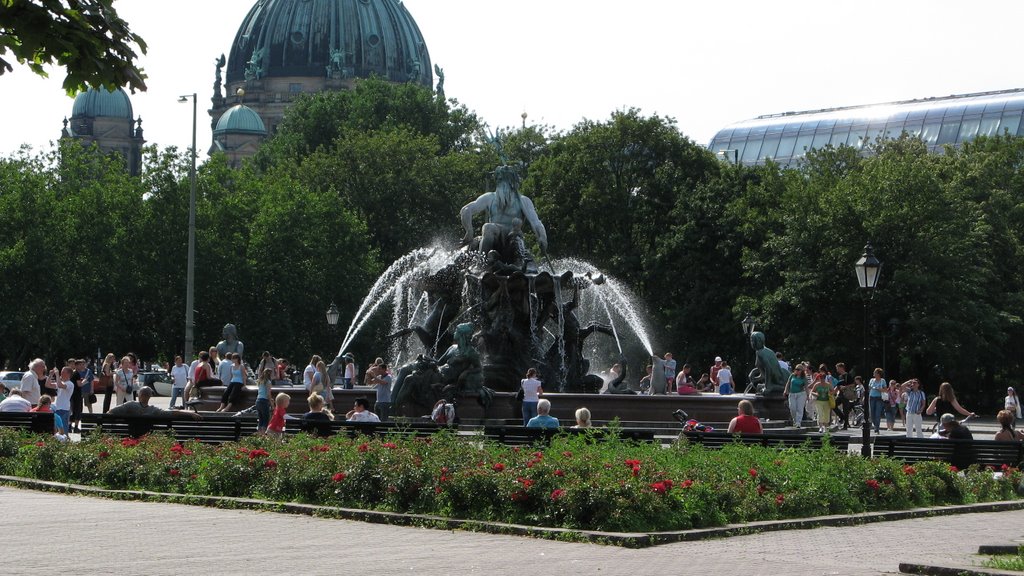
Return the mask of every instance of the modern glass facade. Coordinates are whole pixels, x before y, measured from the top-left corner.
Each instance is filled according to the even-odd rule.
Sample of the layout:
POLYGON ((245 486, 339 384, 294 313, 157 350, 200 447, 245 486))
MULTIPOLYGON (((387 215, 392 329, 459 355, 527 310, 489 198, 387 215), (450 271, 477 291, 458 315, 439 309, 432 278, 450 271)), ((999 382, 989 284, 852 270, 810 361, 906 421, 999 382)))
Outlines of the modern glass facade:
POLYGON ((1010 90, 889 103, 762 116, 735 124, 717 132, 708 148, 730 161, 736 160, 746 165, 763 164, 768 157, 785 166, 794 165, 811 149, 844 144, 860 150, 878 137, 896 138, 906 131, 910 136, 923 138, 930 151, 941 153, 946 144, 955 146, 980 136, 991 136, 1007 132, 1012 135, 1024 135, 1024 124, 1021 120, 1024 109, 1024 89, 1010 90))

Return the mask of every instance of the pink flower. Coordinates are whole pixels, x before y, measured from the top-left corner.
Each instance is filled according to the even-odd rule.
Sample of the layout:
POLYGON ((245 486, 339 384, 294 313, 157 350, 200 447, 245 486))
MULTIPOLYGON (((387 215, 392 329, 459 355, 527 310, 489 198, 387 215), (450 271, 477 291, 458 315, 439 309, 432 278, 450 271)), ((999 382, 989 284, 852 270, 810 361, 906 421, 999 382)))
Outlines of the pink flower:
POLYGON ((332 477, 332 481, 336 483, 343 481, 347 476, 344 472, 337 472, 339 473, 335 473, 332 477))
POLYGON ((554 489, 551 494, 551 498, 553 501, 557 501, 565 495, 565 490, 561 489, 554 489))

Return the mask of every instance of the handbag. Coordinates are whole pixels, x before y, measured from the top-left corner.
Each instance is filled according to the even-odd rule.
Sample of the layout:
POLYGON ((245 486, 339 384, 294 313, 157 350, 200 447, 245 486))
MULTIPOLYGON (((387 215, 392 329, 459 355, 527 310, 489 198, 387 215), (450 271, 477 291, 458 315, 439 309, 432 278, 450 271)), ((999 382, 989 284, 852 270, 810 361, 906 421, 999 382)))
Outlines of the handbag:
POLYGON ((517 392, 515 396, 515 401, 520 402, 522 402, 524 398, 524 391, 521 387, 517 392))
POLYGON ((836 398, 832 395, 830 393, 829 398, 829 405, 831 409, 835 409, 836 407, 836 398))

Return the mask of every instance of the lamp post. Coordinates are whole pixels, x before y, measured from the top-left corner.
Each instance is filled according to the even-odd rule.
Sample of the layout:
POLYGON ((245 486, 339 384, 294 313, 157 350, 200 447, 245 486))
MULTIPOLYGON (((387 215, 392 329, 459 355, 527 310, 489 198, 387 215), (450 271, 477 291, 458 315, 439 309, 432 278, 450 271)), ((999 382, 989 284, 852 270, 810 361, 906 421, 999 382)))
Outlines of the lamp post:
MULTIPOLYGON (((859 285, 861 289, 867 291, 867 295, 863 299, 863 364, 866 376, 868 369, 868 302, 872 298, 879 279, 882 263, 874 256, 871 244, 867 242, 862 257, 856 262, 855 267, 859 285)), ((866 389, 863 400, 863 408, 864 416, 862 428, 862 456, 867 457, 871 456, 870 435, 869 389, 866 389)))
POLYGON ((326 318, 328 323, 331 328, 332 334, 335 333, 338 322, 340 317, 340 313, 333 300, 329 308, 326 313, 326 318))
POLYGON ((186 294, 185 343, 183 356, 190 362, 193 356, 194 328, 194 299, 195 245, 196 188, 196 132, 197 110, 197 93, 180 96, 178 102, 185 103, 191 97, 193 105, 192 139, 191 154, 188 236, 186 294))

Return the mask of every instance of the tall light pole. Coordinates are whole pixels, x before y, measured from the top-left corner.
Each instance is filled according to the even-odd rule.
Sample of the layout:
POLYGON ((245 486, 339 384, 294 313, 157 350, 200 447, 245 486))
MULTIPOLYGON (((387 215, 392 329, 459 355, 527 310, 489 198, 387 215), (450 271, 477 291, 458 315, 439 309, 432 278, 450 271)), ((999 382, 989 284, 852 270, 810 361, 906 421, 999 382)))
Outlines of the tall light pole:
MULTIPOLYGON (((868 304, 873 295, 879 279, 882 263, 874 256, 871 244, 867 242, 862 257, 856 262, 855 267, 859 285, 861 289, 867 291, 867 295, 863 299, 863 365, 866 376, 869 372, 868 355, 868 304)), ((870 441, 870 428, 869 395, 868 382, 865 382, 865 391, 863 399, 863 408, 864 416, 862 428, 862 456, 869 458, 871 454, 870 441)))
POLYGON ((191 154, 190 187, 187 260, 185 337, 184 358, 188 361, 192 360, 194 349, 194 299, 195 245, 196 191, 196 164, 197 152, 196 148, 197 94, 180 96, 178 101, 185 104, 191 96, 193 107, 192 138, 191 154))

